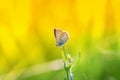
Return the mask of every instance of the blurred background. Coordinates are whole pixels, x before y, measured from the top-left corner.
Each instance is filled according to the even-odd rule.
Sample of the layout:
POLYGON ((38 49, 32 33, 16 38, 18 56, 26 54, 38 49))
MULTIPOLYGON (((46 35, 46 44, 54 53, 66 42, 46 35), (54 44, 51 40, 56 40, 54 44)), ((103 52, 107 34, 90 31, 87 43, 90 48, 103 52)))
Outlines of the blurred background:
POLYGON ((55 46, 56 44, 54 37, 53 30, 55 28, 60 28, 67 31, 70 35, 70 38, 66 45, 66 49, 68 53, 75 57, 75 64, 73 68, 73 72, 74 74, 75 80, 120 80, 120 36, 120 0, 0 0, 0 80, 64 80, 65 72, 64 74, 63 65, 61 59, 61 49, 55 46), (77 58, 80 52, 80 59, 77 58))

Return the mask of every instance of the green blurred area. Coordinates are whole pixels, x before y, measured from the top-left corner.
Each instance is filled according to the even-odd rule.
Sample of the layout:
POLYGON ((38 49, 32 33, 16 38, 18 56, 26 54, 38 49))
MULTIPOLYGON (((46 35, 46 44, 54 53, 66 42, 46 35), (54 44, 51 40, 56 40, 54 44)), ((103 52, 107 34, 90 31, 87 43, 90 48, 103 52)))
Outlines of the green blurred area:
MULTIPOLYGON (((85 43, 86 45, 82 51, 82 49, 78 49, 80 50, 80 59, 78 58, 79 56, 76 57, 75 59, 75 63, 73 68, 73 72, 75 80, 120 80, 120 64, 120 60, 118 44, 118 37, 115 36, 117 35, 106 35, 106 36, 102 38, 99 42, 97 42, 94 44, 89 40, 86 39, 85 43)), ((44 73, 31 76, 27 77, 25 77, 22 75, 16 80, 64 80, 65 75, 65 71, 63 69, 61 70, 52 71, 44 73)), ((67 49, 68 53, 71 49, 71 54, 75 56, 74 54, 77 54, 75 55, 79 55, 79 51, 78 53, 76 52, 74 53, 74 48, 78 48, 74 46, 70 49, 67 49)), ((67 47, 69 47, 68 45, 67 47)))
MULTIPOLYGON (((103 37, 95 42, 94 43, 89 33, 83 36, 83 38, 71 39, 67 42, 66 47, 66 51, 72 55, 74 58, 75 56, 75 64, 73 68, 73 72, 75 80, 120 80, 120 75, 120 56, 118 35, 113 31, 112 33, 106 32, 103 37), (80 59, 78 59, 78 56, 80 52, 80 59)), ((19 44, 18 42, 19 50, 20 48, 22 54, 20 58, 18 58, 18 60, 14 62, 10 62, 8 59, 8 63, 10 64, 5 63, 9 66, 6 66, 1 69, 1 73, 3 76, 3 78, 1 77, 3 80, 9 80, 14 74, 15 79, 11 79, 14 80, 63 80, 65 76, 65 72, 63 69, 54 71, 50 70, 50 71, 34 75, 34 72, 32 76, 27 76, 27 74, 22 75, 26 70, 28 68, 35 65, 40 64, 46 63, 46 65, 49 61, 53 61, 61 58, 61 49, 55 46, 55 43, 47 42, 41 39, 45 39, 44 38, 37 36, 39 37, 37 38, 40 43, 38 44, 39 43, 35 44, 40 47, 39 45, 42 45, 42 48, 44 54, 42 57, 41 55, 34 58, 32 60, 32 57, 26 57, 29 56, 27 51, 27 55, 26 53, 19 44), (18 71, 22 69, 24 70, 20 71, 18 71), (44 58, 42 61, 41 58, 44 58), (3 68, 3 72, 2 70, 3 68)), ((6 60, 7 62, 7 57, 6 57, 3 55, 6 60)), ((46 70, 47 66, 42 69, 46 70)), ((27 47, 28 48, 32 48, 32 45, 31 47, 27 47)), ((56 66, 58 65, 54 65, 52 66, 56 66)), ((42 49, 41 48, 37 48, 40 49, 42 49)), ((26 48, 24 49, 27 50, 26 48)), ((41 52, 39 53, 41 54, 41 52)), ((36 48, 35 49, 36 51, 36 48)), ((32 71, 31 72, 32 74, 32 71)))

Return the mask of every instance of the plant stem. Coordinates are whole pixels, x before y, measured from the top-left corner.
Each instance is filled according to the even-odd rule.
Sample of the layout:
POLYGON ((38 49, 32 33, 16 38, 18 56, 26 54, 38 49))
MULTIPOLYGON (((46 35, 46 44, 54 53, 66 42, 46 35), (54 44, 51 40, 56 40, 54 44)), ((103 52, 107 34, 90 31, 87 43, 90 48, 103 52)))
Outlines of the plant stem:
POLYGON ((67 66, 67 55, 65 50, 65 46, 63 46, 63 51, 65 59, 64 62, 64 67, 66 74, 66 80, 69 80, 69 74, 70 70, 67 66))
POLYGON ((63 46, 63 49, 62 47, 64 55, 66 61, 67 57, 66 50, 65 51, 65 46, 63 46))
POLYGON ((66 72, 66 80, 69 80, 69 70, 65 70, 66 72))

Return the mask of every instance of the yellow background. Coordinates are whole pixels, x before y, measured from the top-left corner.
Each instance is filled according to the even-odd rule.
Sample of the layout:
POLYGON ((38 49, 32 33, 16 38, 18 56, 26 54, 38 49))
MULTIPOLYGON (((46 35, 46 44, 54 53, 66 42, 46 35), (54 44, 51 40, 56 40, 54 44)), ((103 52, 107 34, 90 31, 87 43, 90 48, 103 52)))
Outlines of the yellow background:
MULTIPOLYGON (((120 48, 120 0, 0 0, 0 74, 8 73, 12 71, 13 70, 17 70, 35 64, 43 63, 50 60, 56 59, 55 57, 59 58, 60 54, 58 55, 59 50, 55 45, 55 41, 53 33, 53 29, 57 27, 62 29, 68 31, 70 35, 70 39, 68 43, 73 50, 77 52, 76 50, 81 49, 84 53, 86 46, 86 41, 85 43, 86 38, 91 38, 87 40, 91 40, 93 45, 94 44, 99 43, 103 38, 105 34, 117 37, 120 48), (51 56, 50 59, 46 59, 50 56, 51 56), (51 57, 55 54, 54 58, 51 57)), ((71 53, 74 55, 76 54, 71 53)), ((106 42, 105 45, 107 45, 106 42)))

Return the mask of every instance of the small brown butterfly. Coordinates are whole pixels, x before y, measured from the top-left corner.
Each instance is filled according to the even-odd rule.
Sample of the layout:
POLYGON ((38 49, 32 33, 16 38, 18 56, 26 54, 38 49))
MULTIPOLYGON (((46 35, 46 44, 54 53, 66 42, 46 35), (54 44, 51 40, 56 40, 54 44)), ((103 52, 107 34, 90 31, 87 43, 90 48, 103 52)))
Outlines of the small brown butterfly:
POLYGON ((57 28, 54 29, 54 34, 56 41, 56 46, 62 47, 67 41, 70 37, 68 33, 68 32, 65 31, 57 28))

